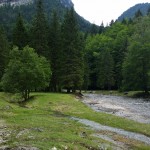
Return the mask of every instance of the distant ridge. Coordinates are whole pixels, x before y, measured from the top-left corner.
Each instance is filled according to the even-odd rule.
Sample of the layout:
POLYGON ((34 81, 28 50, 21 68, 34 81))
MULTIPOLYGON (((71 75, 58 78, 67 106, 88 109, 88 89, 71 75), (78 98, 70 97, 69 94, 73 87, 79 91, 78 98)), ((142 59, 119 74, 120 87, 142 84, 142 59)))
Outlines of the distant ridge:
POLYGON ((143 15, 146 15, 147 12, 150 7, 150 3, 139 3, 141 4, 136 4, 136 5, 130 8, 124 12, 123 13, 122 15, 118 17, 118 20, 121 21, 125 18, 130 19, 128 18, 133 18, 136 12, 139 10, 141 11, 143 15))
MULTIPOLYGON (((24 18, 25 22, 30 24, 32 20, 35 13, 36 8, 35 10, 37 0, 0 0, 0 25, 4 26, 4 27, 8 33, 8 34, 12 32, 11 30, 14 25, 17 16, 19 12, 21 13, 24 18)), ((74 6, 72 0, 43 0, 43 3, 46 14, 49 21, 51 20, 51 16, 53 12, 53 10, 56 10, 61 21, 62 21, 65 13, 67 9, 69 9, 74 6)), ((91 24, 90 22, 86 20, 78 14, 76 12, 76 17, 81 31, 89 31, 91 24)))

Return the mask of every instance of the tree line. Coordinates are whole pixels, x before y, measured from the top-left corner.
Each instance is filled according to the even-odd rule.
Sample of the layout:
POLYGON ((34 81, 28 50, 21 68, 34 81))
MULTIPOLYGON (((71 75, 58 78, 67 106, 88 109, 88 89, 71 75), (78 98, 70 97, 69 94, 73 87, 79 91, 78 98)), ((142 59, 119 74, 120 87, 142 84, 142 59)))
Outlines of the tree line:
POLYGON ((52 20, 50 24, 47 20, 43 5, 42 0, 38 0, 36 8, 36 13, 30 26, 31 27, 27 27, 21 14, 19 13, 13 30, 11 44, 9 44, 3 31, 1 34, 1 39, 5 41, 2 42, 1 51, 1 58, 5 59, 1 61, 1 75, 0 77, 2 81, 1 86, 3 90, 11 92, 22 92, 22 95, 25 95, 26 99, 30 91, 39 89, 56 92, 61 91, 62 88, 66 88, 69 93, 72 90, 74 93, 76 89, 81 89, 83 81, 83 75, 84 71, 83 64, 83 34, 80 33, 75 15, 75 12, 73 8, 67 10, 62 23, 60 23, 59 18, 56 11, 53 12, 52 20), (49 70, 47 64, 49 62, 49 70), (49 78, 46 78, 48 74, 49 78))
POLYGON ((6 34, 2 27, 0 29, 0 75, 1 81, 0 88, 5 91, 12 92, 20 92, 26 101, 29 97, 30 91, 37 90, 43 90, 55 92, 59 92, 63 89, 67 89, 68 92, 74 92, 77 90, 109 90, 113 89, 122 90, 142 90, 147 93, 149 89, 150 69, 149 56, 150 58, 150 43, 149 45, 150 37, 150 15, 148 11, 147 16, 142 16, 142 13, 138 11, 133 19, 125 19, 121 22, 115 21, 117 22, 111 21, 109 26, 104 27, 103 22, 99 27, 99 29, 93 24, 89 32, 80 32, 74 9, 72 8, 67 10, 62 22, 61 23, 56 11, 53 12, 52 18, 50 23, 48 22, 43 5, 42 0, 38 0, 36 8, 36 12, 33 19, 32 24, 27 26, 20 12, 18 14, 12 34, 12 39, 8 42, 6 34))

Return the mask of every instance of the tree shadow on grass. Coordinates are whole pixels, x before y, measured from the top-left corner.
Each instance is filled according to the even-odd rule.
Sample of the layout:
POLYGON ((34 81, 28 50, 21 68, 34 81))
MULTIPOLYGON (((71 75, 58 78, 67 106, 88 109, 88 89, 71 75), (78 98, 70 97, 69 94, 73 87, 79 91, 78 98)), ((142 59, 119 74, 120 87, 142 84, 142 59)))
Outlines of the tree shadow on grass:
POLYGON ((27 100, 26 101, 22 101, 18 102, 19 106, 25 108, 29 108, 25 105, 31 101, 35 100, 36 95, 33 96, 29 96, 31 97, 27 100))
POLYGON ((63 112, 57 111, 53 111, 52 109, 52 114, 53 112, 52 116, 61 118, 62 117, 69 117, 71 116, 61 113, 63 112))

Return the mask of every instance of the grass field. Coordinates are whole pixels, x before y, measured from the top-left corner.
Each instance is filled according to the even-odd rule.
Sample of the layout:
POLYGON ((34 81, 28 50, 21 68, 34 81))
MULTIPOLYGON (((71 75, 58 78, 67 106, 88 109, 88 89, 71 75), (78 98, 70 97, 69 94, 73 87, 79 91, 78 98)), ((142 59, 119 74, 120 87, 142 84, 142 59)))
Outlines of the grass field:
MULTIPOLYGON (((29 101, 21 105, 13 103, 9 103, 10 97, 6 94, 0 92, 0 119, 6 123, 7 130, 11 131, 7 138, 7 141, 3 144, 11 146, 9 147, 28 146, 32 146, 37 147, 42 150, 49 150, 54 147, 61 150, 65 149, 74 150, 85 150, 90 149, 97 150, 99 145, 106 144, 110 144, 110 150, 112 145, 110 143, 92 136, 89 136, 95 132, 77 122, 69 119, 72 116, 92 120, 102 124, 127 130, 144 134, 150 137, 150 124, 143 124, 111 115, 103 113, 99 113, 95 112, 83 104, 80 99, 76 99, 74 95, 63 94, 45 93, 32 93, 33 98, 29 101), (86 136, 83 136, 82 133, 86 133, 86 136)), ((150 147, 145 146, 141 144, 131 144, 133 149, 150 149, 150 147)))

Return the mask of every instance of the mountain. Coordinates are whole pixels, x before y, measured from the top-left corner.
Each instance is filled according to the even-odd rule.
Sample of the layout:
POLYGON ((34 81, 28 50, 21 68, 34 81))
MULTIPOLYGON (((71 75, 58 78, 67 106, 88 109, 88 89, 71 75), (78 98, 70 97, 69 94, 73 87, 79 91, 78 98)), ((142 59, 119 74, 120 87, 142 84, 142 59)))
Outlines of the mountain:
MULTIPOLYGON (((16 21, 16 18, 19 12, 21 13, 24 18, 25 22, 29 24, 30 25, 32 20, 35 13, 36 7, 36 1, 38 0, 0 0, 0 25, 3 25, 6 30, 7 32, 8 30, 8 34, 12 33, 12 31, 11 31, 16 21)), ((73 5, 72 1, 70 0, 43 0, 43 2, 46 14, 49 21, 51 20, 51 16, 53 11, 56 10, 60 19, 61 20, 62 20, 67 9, 71 8, 73 5)), ((89 22, 82 17, 76 13, 76 15, 80 29, 83 31, 85 31, 89 30, 91 25, 90 22, 89 22)), ((8 36, 10 36, 9 34, 8 36)))
POLYGON ((33 2, 33 0, 0 0, 0 6, 2 6, 6 4, 10 4, 12 6, 16 6, 25 5, 33 2))
MULTIPOLYGON (((0 0, 0 5, 2 6, 6 4, 10 4, 12 6, 18 6, 23 5, 30 4, 34 2, 34 0, 0 0)), ((60 0, 60 3, 66 7, 72 7, 73 5, 72 1, 70 0, 60 0)))
POLYGON ((140 3, 142 4, 137 4, 134 6, 130 8, 124 12, 123 13, 122 15, 118 17, 118 20, 121 21, 124 19, 122 18, 128 18, 126 19, 133 18, 135 14, 139 9, 141 11, 143 15, 146 15, 147 12, 150 7, 150 3, 140 3))

